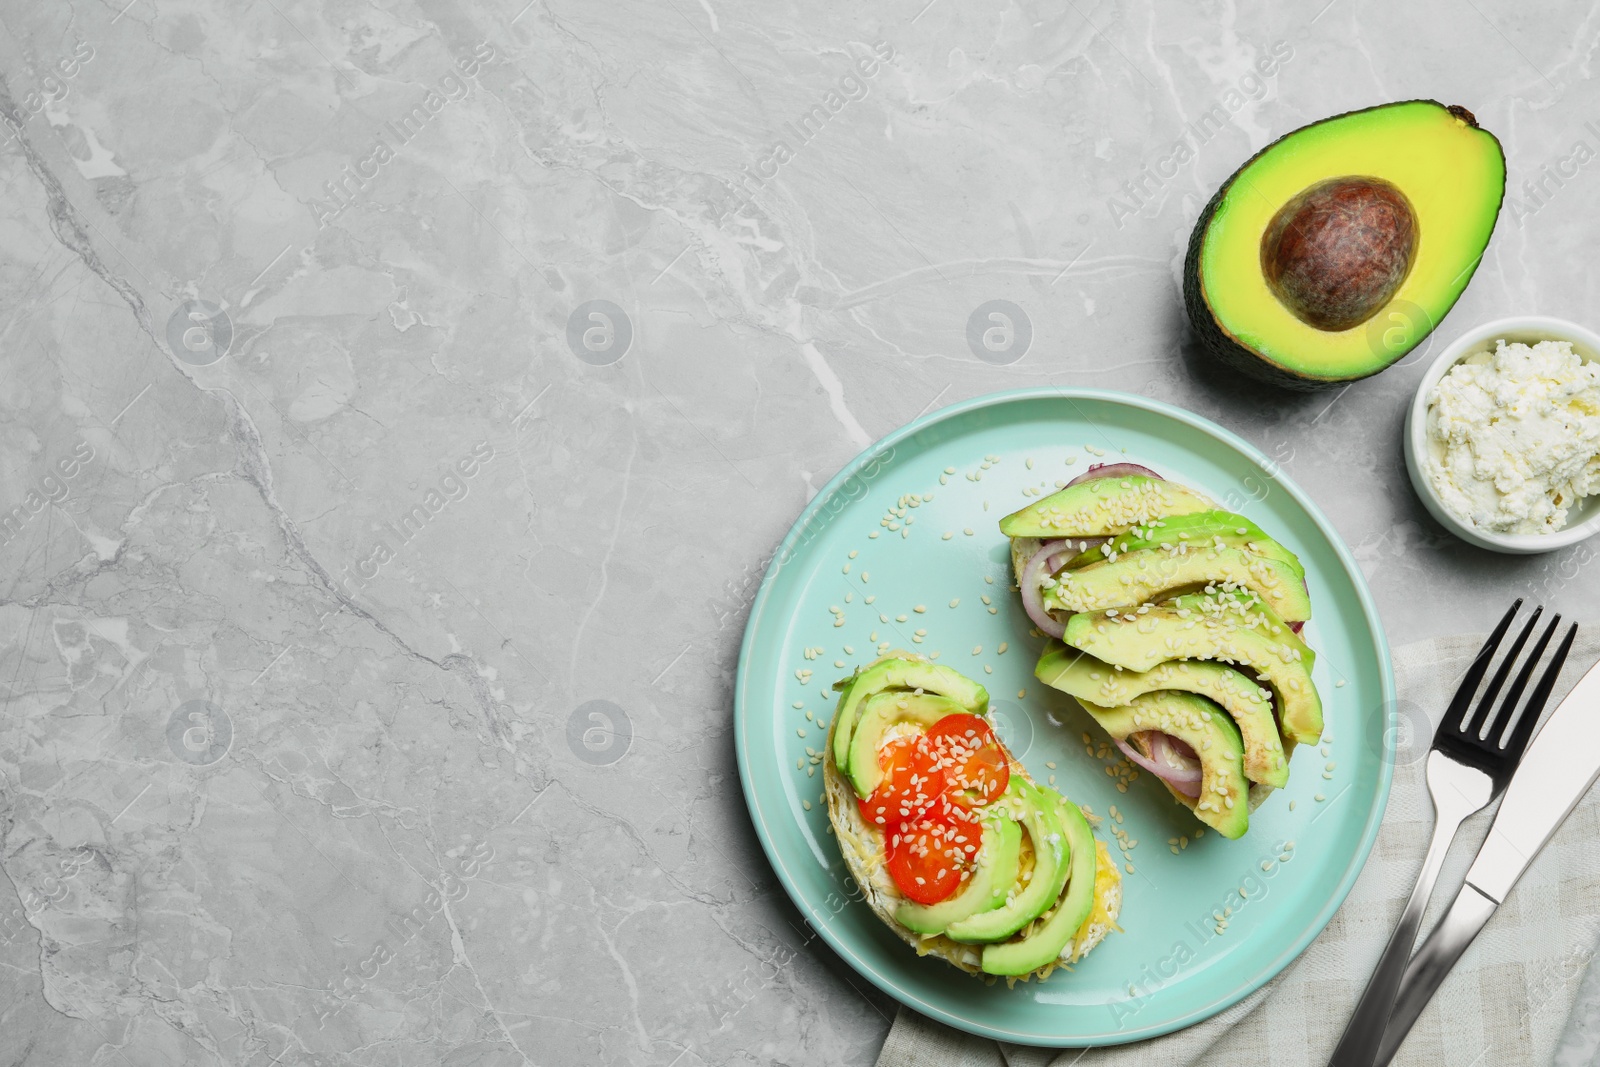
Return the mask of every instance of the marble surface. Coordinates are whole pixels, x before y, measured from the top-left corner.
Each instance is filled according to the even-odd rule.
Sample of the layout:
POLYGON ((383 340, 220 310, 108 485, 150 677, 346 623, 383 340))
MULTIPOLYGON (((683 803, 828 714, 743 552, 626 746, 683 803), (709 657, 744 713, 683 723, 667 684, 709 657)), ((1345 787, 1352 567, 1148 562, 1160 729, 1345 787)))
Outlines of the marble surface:
POLYGON ((927 409, 994 390, 1046 383, 1116 387, 1193 408, 1260 445, 1325 508, 1365 569, 1393 641, 1483 627, 1517 594, 1586 616, 1600 585, 1590 548, 1519 559, 1467 549, 1427 518, 1405 479, 1398 432, 1424 356, 1343 390, 1292 397, 1237 383, 1198 358, 1180 310, 1178 272, 1191 223, 1217 183, 1273 136, 1331 112, 1424 96, 1467 106, 1505 143, 1512 182, 1490 253, 1434 344, 1484 318, 1533 311, 1594 323, 1600 14, 1552 2, 1362 3, 783 4, 481 0, 374 5, 184 0, 0 2, 0 512, 0 1061, 18 1064, 871 1064, 895 1010, 812 938, 761 854, 738 792, 729 703, 740 631, 763 564, 807 499, 864 445, 927 409), (1009 348, 973 347, 991 300, 1020 307, 1009 348), (1188 125, 1218 106, 1227 120, 1199 135, 1188 125))

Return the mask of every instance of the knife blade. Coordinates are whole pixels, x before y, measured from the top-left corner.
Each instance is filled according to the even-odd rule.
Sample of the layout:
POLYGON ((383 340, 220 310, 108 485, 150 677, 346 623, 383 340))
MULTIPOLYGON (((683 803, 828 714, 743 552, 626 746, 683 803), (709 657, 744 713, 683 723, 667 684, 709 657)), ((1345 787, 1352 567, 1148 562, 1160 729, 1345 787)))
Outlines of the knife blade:
POLYGON ((1510 782, 1484 842, 1467 873, 1464 883, 1447 913, 1409 962, 1374 1067, 1387 1065, 1449 971, 1566 818, 1600 777, 1600 664, 1592 665, 1547 719, 1530 744, 1510 782))
POLYGON ((1466 876, 1466 882, 1497 903, 1503 902, 1517 881, 1600 775, 1600 662, 1590 668, 1551 714, 1529 746, 1506 791, 1486 839, 1466 876))

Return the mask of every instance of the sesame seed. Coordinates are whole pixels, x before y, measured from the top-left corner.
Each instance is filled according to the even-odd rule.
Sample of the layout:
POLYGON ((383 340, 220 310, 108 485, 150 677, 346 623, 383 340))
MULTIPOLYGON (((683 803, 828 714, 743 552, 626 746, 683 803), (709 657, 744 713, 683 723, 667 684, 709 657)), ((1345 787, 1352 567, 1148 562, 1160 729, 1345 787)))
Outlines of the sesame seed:
POLYGON ((926 605, 917 604, 913 609, 913 611, 920 614, 926 612, 926 605))
POLYGON ((949 608, 953 609, 958 607, 960 602, 960 598, 953 598, 949 603, 949 608))

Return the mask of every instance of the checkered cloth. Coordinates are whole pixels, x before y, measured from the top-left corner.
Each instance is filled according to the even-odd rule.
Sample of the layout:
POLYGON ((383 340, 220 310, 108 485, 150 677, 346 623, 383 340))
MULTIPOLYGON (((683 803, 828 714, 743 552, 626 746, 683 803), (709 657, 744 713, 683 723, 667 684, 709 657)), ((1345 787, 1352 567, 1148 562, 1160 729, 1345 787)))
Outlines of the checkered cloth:
MULTIPOLYGON (((1409 644, 1394 653, 1401 718, 1416 727, 1397 764, 1389 805, 1373 853, 1343 907, 1298 961, 1266 986, 1219 1016, 1165 1037, 1121 1046, 1063 1051, 1005 1045, 970 1037, 901 1007, 876 1067, 1107 1067, 1204 1064, 1322 1067, 1344 1028, 1410 893, 1431 833, 1432 821, 1422 758, 1449 695, 1484 639, 1482 635, 1462 635, 1409 644)), ((1446 979, 1395 1058, 1395 1064, 1434 1067, 1502 1067, 1550 1063, 1560 1042, 1558 1062, 1567 1067, 1588 1063, 1600 1034, 1600 966, 1584 981, 1600 929, 1600 792, 1597 787, 1568 819, 1446 979), (1579 1010, 1572 1011, 1581 984, 1586 992, 1579 1010), (1561 1040, 1570 1013, 1573 1026, 1561 1040)), ((1480 813, 1464 826, 1447 860, 1422 930, 1425 934, 1447 907, 1488 828, 1491 813, 1480 813)), ((1551 702, 1551 707, 1600 656, 1600 624, 1581 627, 1551 702)))

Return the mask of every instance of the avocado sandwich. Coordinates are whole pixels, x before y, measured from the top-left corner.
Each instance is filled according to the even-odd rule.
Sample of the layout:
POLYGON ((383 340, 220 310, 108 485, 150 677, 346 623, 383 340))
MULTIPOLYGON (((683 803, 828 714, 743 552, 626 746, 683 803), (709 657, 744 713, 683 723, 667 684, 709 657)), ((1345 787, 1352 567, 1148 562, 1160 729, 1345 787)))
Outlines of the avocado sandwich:
POLYGON ((848 868, 874 914, 921 955, 936 956, 969 974, 1029 980, 1078 961, 1114 930, 1121 900, 1120 874, 1082 809, 1052 788, 1036 784, 996 736, 986 717, 990 702, 984 687, 951 669, 906 652, 891 652, 835 684, 841 695, 830 725, 823 766, 830 821, 848 868))
POLYGON ((1028 615, 1050 642, 1034 670, 1039 680, 1074 697, 1136 767, 1152 774, 1203 823, 1234 839, 1246 833, 1250 814, 1273 790, 1287 785, 1290 758, 1297 744, 1316 744, 1322 733, 1322 705, 1311 675, 1315 654, 1299 635, 1312 610, 1304 569, 1297 557, 1248 519, 1138 464, 1097 465, 1056 493, 1001 519, 1000 530, 1010 538, 1014 574, 1028 615))

